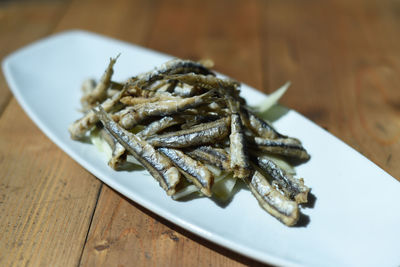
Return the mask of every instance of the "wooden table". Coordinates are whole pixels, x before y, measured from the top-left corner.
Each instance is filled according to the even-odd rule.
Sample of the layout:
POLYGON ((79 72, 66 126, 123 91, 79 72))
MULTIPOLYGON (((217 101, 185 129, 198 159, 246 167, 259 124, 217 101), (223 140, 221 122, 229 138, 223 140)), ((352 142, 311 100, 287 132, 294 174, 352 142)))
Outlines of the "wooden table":
MULTIPOLYGON (((18 48, 47 35, 69 29, 85 29, 164 52, 178 57, 191 59, 212 58, 216 64, 216 69, 265 92, 270 92, 288 80, 292 81, 292 86, 281 102, 285 105, 298 111, 329 131, 366 156, 396 178, 400 177, 400 44, 400 3, 394 0, 380 1, 299 1, 285 0, 217 1, 99 0, 44 0, 30 1, 0 1, 0 58, 18 48)), ((125 198, 105 185, 71 159, 45 136, 24 113, 1 76, 0 81, 0 266, 98 266, 224 266, 263 265, 246 257, 209 242, 176 226, 125 198)))

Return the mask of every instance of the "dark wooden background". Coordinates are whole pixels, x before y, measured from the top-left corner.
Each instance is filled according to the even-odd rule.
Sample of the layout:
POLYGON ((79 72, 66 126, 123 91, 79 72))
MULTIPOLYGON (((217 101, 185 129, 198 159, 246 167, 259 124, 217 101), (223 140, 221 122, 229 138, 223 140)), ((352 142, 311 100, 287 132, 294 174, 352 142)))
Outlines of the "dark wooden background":
MULTIPOLYGON (((216 1, 100 0, 20 0, 16 1, 0 1, 0 58, 33 41, 57 32, 72 29, 84 29, 164 52, 177 57, 193 59, 210 58, 215 61, 217 70, 265 92, 271 92, 288 80, 293 84, 281 103, 300 112, 366 156, 396 178, 400 178, 400 2, 392 0, 347 1, 285 0, 216 1)), ((9 90, 3 76, 0 76, 0 266, 237 266, 262 264, 218 246, 177 227, 120 195, 102 183, 72 160, 46 137, 24 113, 9 90)))

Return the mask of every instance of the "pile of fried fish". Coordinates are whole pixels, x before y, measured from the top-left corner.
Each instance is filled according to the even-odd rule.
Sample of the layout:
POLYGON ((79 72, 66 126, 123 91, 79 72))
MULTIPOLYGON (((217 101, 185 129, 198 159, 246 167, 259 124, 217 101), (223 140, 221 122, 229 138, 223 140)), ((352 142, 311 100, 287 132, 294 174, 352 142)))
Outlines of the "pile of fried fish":
POLYGON ((215 197, 217 188, 229 184, 233 185, 237 182, 244 182, 259 203, 262 208, 288 226, 293 226, 299 221, 299 205, 307 203, 310 189, 304 185, 303 179, 295 177, 285 162, 306 162, 310 157, 298 139, 281 134, 267 121, 258 116, 240 95, 240 83, 231 79, 217 77, 210 69, 211 63, 176 59, 169 61, 150 71, 133 77, 122 83, 112 81, 113 67, 118 58, 111 58, 108 66, 99 82, 92 80, 85 81, 82 86, 83 95, 81 99, 83 117, 72 123, 69 128, 72 140, 83 140, 94 133, 108 144, 112 151, 108 165, 117 170, 130 159, 144 167, 158 182, 168 195, 175 197, 191 187, 198 194, 209 197, 215 197))

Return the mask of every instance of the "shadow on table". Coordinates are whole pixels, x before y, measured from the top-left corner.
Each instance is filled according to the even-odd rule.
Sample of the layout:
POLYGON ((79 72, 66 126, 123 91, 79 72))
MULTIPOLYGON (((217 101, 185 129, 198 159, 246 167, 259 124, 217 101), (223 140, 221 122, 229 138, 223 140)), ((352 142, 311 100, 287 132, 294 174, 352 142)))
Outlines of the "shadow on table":
POLYGON ((117 192, 115 192, 132 205, 147 215, 158 221, 166 226, 172 230, 177 232, 182 235, 212 250, 244 265, 249 266, 253 266, 268 267, 273 265, 268 265, 242 255, 241 255, 226 248, 209 241, 186 230, 174 224, 152 212, 143 207, 129 199, 117 192))

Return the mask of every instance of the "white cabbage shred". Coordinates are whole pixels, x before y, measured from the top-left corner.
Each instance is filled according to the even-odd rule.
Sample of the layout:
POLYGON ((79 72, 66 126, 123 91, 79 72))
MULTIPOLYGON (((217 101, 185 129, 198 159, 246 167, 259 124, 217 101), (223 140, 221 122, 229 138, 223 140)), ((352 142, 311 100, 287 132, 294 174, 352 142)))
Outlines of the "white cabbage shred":
POLYGON ((254 106, 253 107, 257 113, 264 113, 270 109, 273 106, 278 103, 279 100, 284 94, 287 90, 291 84, 291 82, 289 81, 272 93, 267 96, 267 98, 262 101, 254 106))

